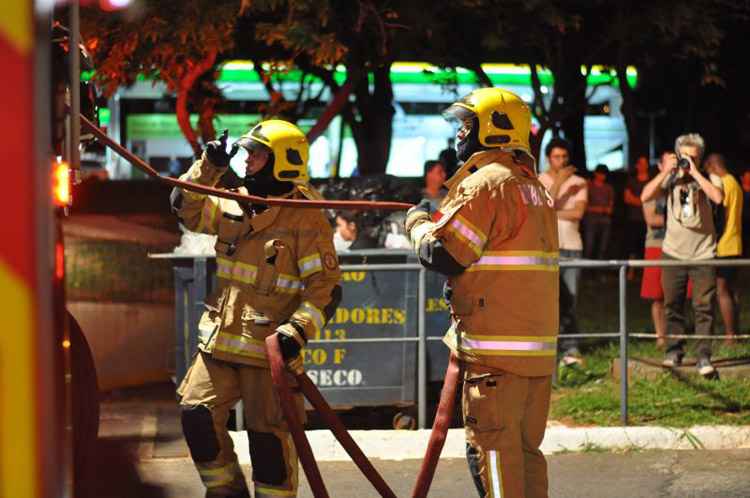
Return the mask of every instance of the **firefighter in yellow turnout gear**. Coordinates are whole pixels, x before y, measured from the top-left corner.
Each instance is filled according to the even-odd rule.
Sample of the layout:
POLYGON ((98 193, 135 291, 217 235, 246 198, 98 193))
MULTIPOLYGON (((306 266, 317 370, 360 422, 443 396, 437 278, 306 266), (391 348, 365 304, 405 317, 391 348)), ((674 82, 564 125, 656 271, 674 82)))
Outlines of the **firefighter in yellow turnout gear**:
MULTIPOLYGON (((332 229, 321 210, 242 205, 237 202, 175 189, 172 195, 173 208, 187 229, 219 236, 216 245, 217 287, 206 303, 206 308, 199 322, 199 351, 180 387, 183 431, 193 459, 206 489, 206 497, 250 497, 226 428, 229 411, 238 400, 243 399, 256 498, 296 497, 298 476, 297 455, 272 384, 263 339, 277 331, 284 359, 301 365, 300 351, 308 339, 316 337, 332 315, 341 298, 340 271, 332 242, 332 229)), ((281 120, 269 120, 260 123, 227 151, 227 132, 219 140, 209 143, 201 159, 195 162, 182 179, 214 187, 227 169, 231 158, 240 150, 247 154, 244 186, 238 191, 264 197, 321 198, 307 183, 308 144, 304 135, 296 126, 281 120)), ((298 417, 304 421, 304 406, 301 395, 297 394, 298 417)))
POLYGON ((529 147, 530 113, 525 103, 513 93, 495 87, 476 90, 447 109, 446 114, 462 123, 457 135, 457 156, 465 163, 447 183, 449 192, 432 219, 425 203, 409 210, 405 225, 422 265, 449 276, 446 298, 450 301, 452 322, 444 340, 460 359, 464 380, 462 404, 466 432, 469 467, 481 498, 548 498, 547 464, 540 448, 547 421, 558 328, 558 246, 557 223, 553 200, 538 179, 529 147))

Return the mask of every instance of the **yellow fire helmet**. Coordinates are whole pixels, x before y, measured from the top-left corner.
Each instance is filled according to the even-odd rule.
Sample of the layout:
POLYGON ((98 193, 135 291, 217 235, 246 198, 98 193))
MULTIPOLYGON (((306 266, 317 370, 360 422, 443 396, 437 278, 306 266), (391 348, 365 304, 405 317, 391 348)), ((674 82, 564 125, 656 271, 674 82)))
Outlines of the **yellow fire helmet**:
POLYGON ((474 117, 478 117, 479 127, 478 136, 480 144, 486 147, 492 147, 523 151, 530 155, 529 137, 531 125, 531 115, 529 107, 519 96, 507 90, 496 88, 482 88, 473 91, 446 109, 442 114, 448 119, 456 119, 463 121, 474 117))
POLYGON ((254 144, 261 144, 270 149, 274 156, 273 175, 276 180, 297 183, 306 183, 309 179, 307 164, 309 156, 309 146, 306 136, 296 125, 283 120, 272 119, 260 122, 236 142, 245 149, 252 149, 254 144))

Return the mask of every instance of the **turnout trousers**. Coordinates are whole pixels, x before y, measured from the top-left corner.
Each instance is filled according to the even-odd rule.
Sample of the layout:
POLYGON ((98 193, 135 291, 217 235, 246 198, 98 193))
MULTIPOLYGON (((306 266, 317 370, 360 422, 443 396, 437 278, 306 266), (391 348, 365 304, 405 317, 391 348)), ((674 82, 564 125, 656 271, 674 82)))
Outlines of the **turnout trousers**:
POLYGON ((464 363, 464 378, 462 398, 462 410, 465 423, 467 446, 467 458, 475 484, 482 498, 548 498, 547 463, 540 449, 545 432, 551 393, 551 376, 526 377, 472 363, 464 363))
MULTIPOLYGON (((229 412, 238 400, 243 399, 244 419, 248 434, 255 498, 296 497, 298 482, 298 461, 296 451, 281 410, 277 395, 273 387, 269 369, 214 360, 209 353, 198 352, 179 390, 183 431, 193 460, 206 488, 206 498, 249 496, 246 482, 240 468, 227 427, 229 412)), ((300 420, 305 421, 304 403, 301 394, 296 392, 295 399, 300 420)), ((296 388, 296 383, 290 374, 289 385, 296 388)))

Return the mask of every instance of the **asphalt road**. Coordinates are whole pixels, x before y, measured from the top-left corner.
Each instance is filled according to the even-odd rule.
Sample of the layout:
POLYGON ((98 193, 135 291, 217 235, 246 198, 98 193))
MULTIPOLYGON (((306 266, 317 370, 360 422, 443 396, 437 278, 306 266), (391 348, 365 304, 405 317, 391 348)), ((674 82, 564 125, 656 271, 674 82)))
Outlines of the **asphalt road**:
MULTIPOLYGON (((750 498, 750 450, 705 451, 647 451, 622 454, 604 453, 576 453, 549 456, 550 498, 750 498)), ((121 459, 112 466, 100 467, 97 497, 178 498, 203 498, 203 489, 190 461, 184 458, 142 460, 134 463, 121 459)), ((319 464, 331 498, 377 498, 377 495, 351 463, 326 462, 319 464)), ((476 497, 464 460, 441 460, 430 495, 431 498, 476 497)), ((419 463, 415 460, 402 461, 375 461, 375 465, 398 496, 409 497, 419 463)), ((313 496, 303 477, 298 498, 309 498, 313 496)))

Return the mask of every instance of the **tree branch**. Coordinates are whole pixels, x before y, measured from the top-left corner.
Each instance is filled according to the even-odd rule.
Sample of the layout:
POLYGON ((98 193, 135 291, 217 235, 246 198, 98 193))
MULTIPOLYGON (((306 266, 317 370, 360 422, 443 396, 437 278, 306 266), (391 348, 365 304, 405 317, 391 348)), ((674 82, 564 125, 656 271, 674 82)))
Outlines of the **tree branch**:
POLYGON ((176 115, 179 127, 192 149, 196 157, 200 157, 202 153, 202 149, 199 143, 195 132, 190 123, 190 116, 187 103, 189 93, 195 82, 200 76, 213 67, 218 52, 214 49, 209 52, 206 58, 189 68, 187 74, 181 79, 178 90, 178 96, 176 104, 176 115))

